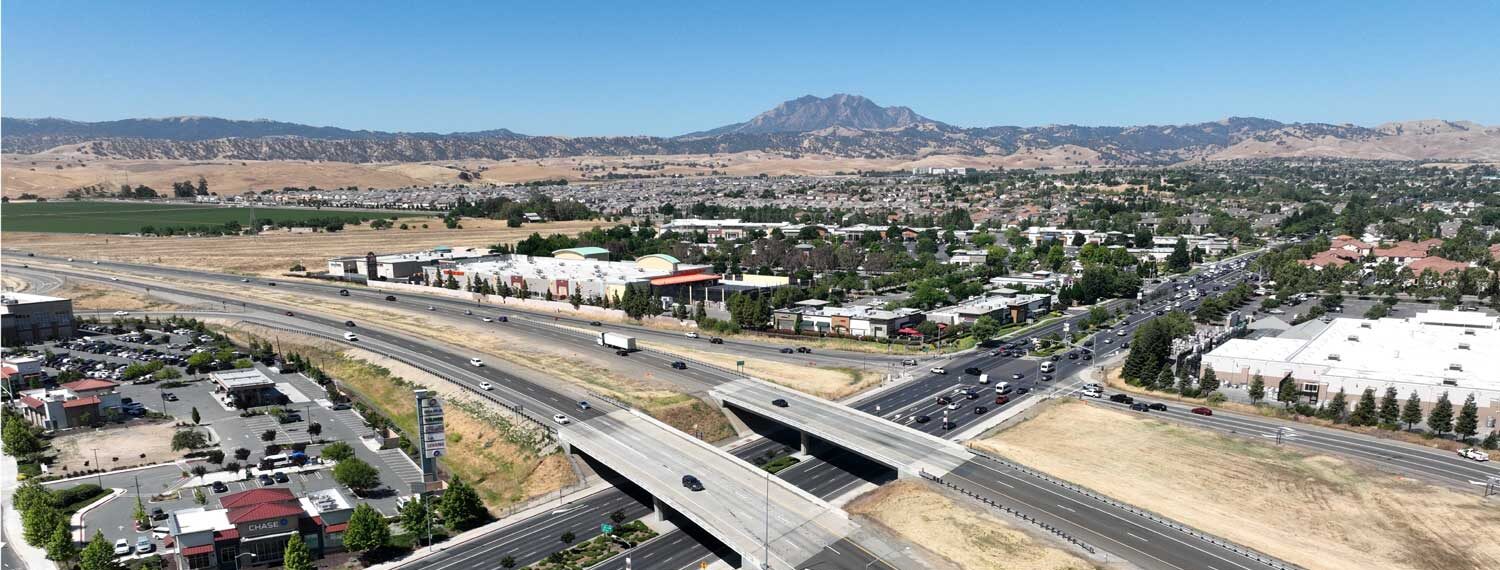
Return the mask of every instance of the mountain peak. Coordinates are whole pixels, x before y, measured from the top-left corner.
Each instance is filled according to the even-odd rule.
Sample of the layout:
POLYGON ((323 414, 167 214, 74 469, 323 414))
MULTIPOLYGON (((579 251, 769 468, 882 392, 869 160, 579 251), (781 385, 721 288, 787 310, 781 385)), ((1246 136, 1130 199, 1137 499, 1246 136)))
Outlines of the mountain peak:
POLYGON ((899 106, 883 107, 860 95, 838 93, 827 97, 820 97, 810 94, 787 101, 747 121, 684 136, 691 137, 713 136, 727 134, 757 134, 813 132, 828 129, 889 130, 924 124, 939 125, 942 124, 917 114, 909 108, 899 106))

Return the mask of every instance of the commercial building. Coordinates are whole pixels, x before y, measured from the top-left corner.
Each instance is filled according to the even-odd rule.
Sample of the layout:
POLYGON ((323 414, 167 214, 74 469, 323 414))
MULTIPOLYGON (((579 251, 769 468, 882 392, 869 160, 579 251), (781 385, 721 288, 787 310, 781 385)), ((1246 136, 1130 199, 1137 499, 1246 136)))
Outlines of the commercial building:
POLYGON ((72 338, 74 330, 74 314, 71 300, 62 298, 23 293, 0 293, 0 338, 5 346, 12 346, 37 343, 53 340, 72 338))
POLYGON ((628 286, 649 287, 656 296, 702 298, 702 289, 719 284, 720 276, 709 272, 712 266, 687 264, 670 255, 660 254, 644 255, 633 261, 607 261, 607 252, 599 248, 574 248, 555 252, 553 257, 514 255, 489 256, 479 261, 447 261, 423 268, 426 282, 436 283, 452 277, 461 287, 482 280, 498 291, 502 284, 515 292, 524 289, 539 297, 549 295, 555 299, 565 298, 576 292, 586 299, 621 297, 628 286))
POLYGON ((1071 229, 1065 228, 1032 226, 1027 228, 1023 234, 1028 239, 1032 245, 1038 245, 1044 242, 1056 241, 1064 245, 1072 245, 1078 236, 1082 236, 1085 243, 1101 243, 1103 235, 1095 230, 1087 229, 1071 229))
POLYGON ((971 266, 986 265, 988 258, 988 251, 981 249, 967 249, 963 250, 956 250, 948 259, 949 264, 964 266, 971 266))
POLYGON ((1071 276, 1064 273, 1055 273, 1043 270, 992 278, 988 281, 991 287, 1004 288, 1024 287, 1030 289, 1045 289, 1054 291, 1071 284, 1071 276))
POLYGON ((280 564, 288 539, 299 534, 315 558, 343 549, 342 537, 352 512, 351 502, 335 489, 317 491, 299 499, 287 488, 269 487, 223 495, 217 510, 199 507, 174 511, 169 516, 167 546, 177 547, 177 570, 223 569, 228 570, 258 566, 275 566, 280 564))
POLYGON ((709 219, 681 218, 665 223, 660 227, 663 232, 670 231, 678 233, 691 233, 704 232, 710 241, 731 240, 741 239, 755 231, 759 231, 768 234, 775 229, 782 229, 784 233, 791 224, 784 222, 745 222, 738 219, 709 219))
POLYGON ((428 251, 378 255, 372 252, 362 256, 339 257, 328 260, 327 266, 329 275, 340 276, 356 276, 372 280, 406 280, 423 272, 423 268, 435 265, 442 261, 479 258, 489 255, 488 250, 479 248, 466 248, 454 249, 443 245, 428 251))
POLYGON ((926 313, 926 319, 943 325, 971 325, 980 318, 988 316, 1002 325, 1027 322, 1046 314, 1051 310, 1051 295, 1037 294, 1018 294, 1015 290, 1001 289, 995 295, 978 297, 964 301, 958 304, 933 310, 926 313))
POLYGON ((276 390, 274 381, 259 370, 251 368, 214 372, 210 373, 210 379, 214 384, 214 396, 227 405, 238 408, 248 408, 267 405, 280 404, 285 397, 280 391, 276 390))
POLYGON ((824 301, 811 300, 798 303, 794 307, 776 310, 773 316, 773 328, 784 333, 815 333, 825 335, 887 339, 903 334, 914 334, 914 332, 900 332, 904 329, 909 330, 924 320, 924 315, 915 309, 904 308, 893 310, 886 310, 873 307, 829 307, 824 301))
POLYGON ((1406 319, 1389 318, 1376 320, 1337 318, 1309 338, 1232 339, 1205 355, 1202 366, 1213 369, 1220 380, 1229 383, 1248 383, 1257 374, 1273 389, 1288 374, 1296 381, 1303 400, 1314 403, 1325 401, 1342 389, 1352 401, 1369 388, 1382 395, 1388 387, 1394 387, 1402 401, 1415 391, 1428 408, 1445 392, 1457 407, 1470 394, 1475 395, 1480 410, 1481 428, 1493 427, 1496 415, 1500 413, 1500 363, 1491 354, 1500 346, 1500 319, 1475 312, 1431 311, 1406 319))
POLYGON ((13 395, 20 390, 39 386, 48 377, 42 367, 43 359, 35 357, 21 357, 15 358, 7 357, 0 361, 0 381, 3 381, 3 389, 7 395, 13 395))
POLYGON ((117 391, 119 384, 112 381, 97 379, 83 379, 55 387, 20 391, 13 405, 20 415, 36 426, 49 430, 61 430, 84 426, 103 420, 112 415, 120 413, 121 399, 117 391))

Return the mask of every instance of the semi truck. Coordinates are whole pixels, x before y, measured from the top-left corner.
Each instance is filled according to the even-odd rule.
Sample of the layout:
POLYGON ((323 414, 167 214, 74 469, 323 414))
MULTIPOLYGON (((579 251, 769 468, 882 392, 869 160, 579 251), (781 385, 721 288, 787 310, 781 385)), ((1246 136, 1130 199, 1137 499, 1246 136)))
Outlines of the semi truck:
POLYGON ((636 340, 634 337, 613 332, 604 331, 597 334, 596 341, 598 345, 619 350, 632 351, 637 351, 636 340))

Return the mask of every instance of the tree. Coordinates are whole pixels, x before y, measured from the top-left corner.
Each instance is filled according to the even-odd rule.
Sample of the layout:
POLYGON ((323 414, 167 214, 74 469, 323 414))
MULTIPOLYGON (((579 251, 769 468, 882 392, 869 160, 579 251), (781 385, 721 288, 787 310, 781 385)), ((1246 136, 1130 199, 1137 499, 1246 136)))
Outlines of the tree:
POLYGON ((38 503, 22 513, 23 537, 26 542, 35 546, 44 546, 58 524, 67 524, 68 520, 56 507, 49 503, 38 503))
POLYGON ((1163 391, 1169 391, 1173 389, 1175 380, 1170 367, 1162 367, 1153 384, 1147 387, 1153 389, 1163 391))
POLYGON ((1470 393, 1461 407, 1454 429, 1455 434, 1462 440, 1467 441, 1476 435, 1478 426, 1477 411, 1477 404, 1474 394, 1470 393))
POLYGON ((202 432, 190 429, 175 431, 171 441, 171 447, 173 451, 178 451, 186 449, 197 449, 207 445, 207 436, 202 432))
POLYGON ((1199 385, 1200 393, 1205 396, 1210 393, 1218 389, 1220 385, 1213 368, 1206 368, 1199 380, 1199 385))
POLYGON ((326 459, 338 462, 354 457, 354 450, 348 443, 340 441, 327 445, 322 449, 321 456, 326 459))
POLYGON ((517 564, 516 560, 510 555, 505 555, 500 561, 500 565, 504 568, 508 570, 514 568, 517 564))
POLYGON ((417 495, 400 509, 399 516, 399 522, 403 530, 408 534, 418 539, 429 536, 432 530, 431 506, 432 500, 419 495, 417 495))
POLYGON ((321 434, 321 424, 318 422, 311 422, 307 427, 307 432, 309 436, 316 437, 321 434))
POLYGON ((1257 373, 1253 378, 1248 390, 1248 395, 1254 404, 1257 404, 1263 400, 1265 396, 1265 385, 1263 377, 1257 373))
POLYGON ((121 566, 115 559, 112 546, 104 537, 101 531, 97 530, 94 536, 79 554, 79 570, 120 570, 121 566))
POLYGON ((269 442, 274 440, 276 435, 276 430, 272 429, 268 429, 261 433, 260 438, 263 441, 269 442))
POLYGON ((978 318, 971 327, 971 332, 976 340, 983 341, 992 338, 999 333, 1000 325, 996 320, 989 316, 985 315, 978 318))
POLYGON ((359 503, 352 513, 347 525, 343 540, 345 548, 351 551, 364 553, 388 545, 390 538, 389 529, 386 521, 382 515, 367 503, 359 503))
POLYGON ((576 538, 575 534, 571 531, 565 531, 560 537, 560 541, 566 545, 570 545, 576 538))
MULTIPOLYGON (((72 559, 79 553, 70 531, 70 524, 64 523, 56 525, 46 544, 46 555, 48 559, 61 563, 72 559)), ((63 563, 59 566, 66 567, 63 563)))
POLYGON ((196 407, 193 407, 190 414, 192 422, 195 424, 201 424, 201 417, 200 413, 196 407))
POLYGON ((465 530, 474 526, 485 518, 486 514, 483 504, 476 491, 459 477, 454 477, 438 504, 438 510, 442 515, 446 525, 450 528, 456 530, 465 530))
POLYGON ((7 409, 4 413, 3 420, 6 427, 0 435, 0 443, 3 443, 3 450, 5 454, 14 457, 20 457, 39 452, 44 448, 40 439, 27 421, 18 414, 12 412, 7 409))
POLYGON ((1428 427, 1439 435, 1453 430, 1453 407, 1446 391, 1444 392, 1435 404, 1432 410, 1428 415, 1427 422, 1428 427))
POLYGON ((1400 421, 1406 424, 1406 429, 1409 430, 1413 429, 1415 425, 1423 422, 1424 416, 1419 395, 1414 389, 1404 405, 1401 412, 1400 421))
POLYGON ((1399 418, 1400 412, 1396 389, 1388 386, 1382 398, 1378 413, 1379 421, 1382 426, 1395 426, 1399 418))
MULTIPOLYGON (((1341 388, 1329 402, 1329 403, 1320 410, 1320 417, 1338 423, 1342 423, 1345 419, 1345 415, 1347 411, 1347 398, 1344 390, 1341 388)), ((1354 426, 1359 424, 1350 421, 1354 426)))
POLYGON ((139 496, 136 499, 133 516, 137 529, 142 529, 149 528, 150 524, 150 519, 139 496))
POLYGON ((1290 373, 1283 377, 1278 385, 1277 400, 1284 403, 1287 408, 1298 402, 1299 396, 1297 390, 1296 383, 1290 373))
POLYGON ((623 510, 617 510, 610 513, 609 517, 612 523, 618 525, 624 522, 626 516, 623 510))
POLYGON ((367 463, 357 458, 350 458, 337 462, 333 470, 333 476, 336 482, 349 488, 360 494, 364 491, 378 487, 380 483, 379 472, 367 463))
POLYGON ((57 506, 57 497, 33 479, 29 479, 17 487, 13 495, 12 502, 15 509, 23 514, 38 505, 57 506))
POLYGON ((285 570, 312 570, 314 567, 309 548, 302 539, 300 533, 293 533, 287 542, 284 549, 282 565, 285 570))
POLYGON ((1171 273, 1179 273, 1185 271, 1190 267, 1191 259, 1185 238, 1180 237, 1174 245, 1173 250, 1168 256, 1166 260, 1167 269, 1171 273))
POLYGON ((1350 419, 1350 425, 1368 426, 1375 425, 1378 423, 1378 414, 1375 394, 1373 388, 1366 388, 1362 394, 1360 400, 1356 406, 1350 419))

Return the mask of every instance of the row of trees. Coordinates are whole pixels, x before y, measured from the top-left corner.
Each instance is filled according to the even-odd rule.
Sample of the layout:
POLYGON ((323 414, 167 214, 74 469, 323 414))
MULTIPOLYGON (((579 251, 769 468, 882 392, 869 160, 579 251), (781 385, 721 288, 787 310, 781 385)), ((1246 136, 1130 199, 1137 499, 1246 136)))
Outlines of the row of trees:
MULTIPOLYGON (((1366 388, 1351 410, 1346 393, 1342 389, 1326 402, 1314 408, 1300 401, 1301 395, 1295 379, 1287 374, 1278 384, 1275 398, 1289 409, 1297 409, 1298 413, 1353 426, 1368 426, 1394 430, 1403 427, 1408 431, 1425 422, 1427 429, 1440 436, 1451 432, 1461 440, 1470 442, 1479 432, 1478 408, 1475 396, 1471 393, 1456 411, 1447 391, 1442 393, 1429 412, 1424 412, 1420 395, 1415 391, 1411 392, 1404 404, 1398 401, 1398 393, 1394 387, 1387 388, 1379 398, 1373 388, 1366 388)), ((1255 374, 1249 387, 1249 397, 1257 404, 1266 398, 1266 385, 1262 376, 1255 374)), ((1485 447, 1496 448, 1497 434, 1493 430, 1484 440, 1485 447)))

